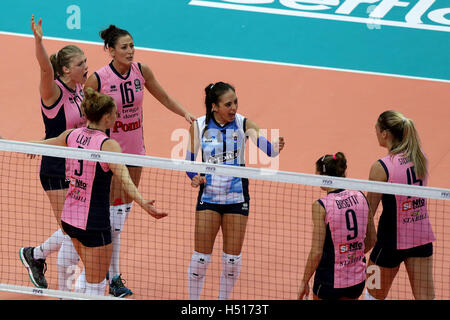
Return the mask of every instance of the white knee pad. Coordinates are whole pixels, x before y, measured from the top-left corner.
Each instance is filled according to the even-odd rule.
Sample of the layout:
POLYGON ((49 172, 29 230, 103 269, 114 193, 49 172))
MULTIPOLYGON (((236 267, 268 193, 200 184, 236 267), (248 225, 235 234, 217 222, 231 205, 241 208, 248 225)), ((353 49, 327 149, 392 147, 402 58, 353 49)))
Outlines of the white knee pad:
POLYGON ((81 293, 85 293, 86 289, 86 283, 85 270, 83 267, 83 270, 77 279, 74 286, 75 292, 81 293))
POLYGON ((114 206, 110 206, 110 215, 111 231, 114 232, 121 232, 124 226, 126 220, 132 207, 132 203, 127 203, 129 204, 125 204, 114 206))
POLYGON ((242 255, 231 255, 224 252, 222 258, 222 262, 223 268, 222 270, 223 274, 226 278, 230 278, 237 279, 239 276, 241 268, 241 259, 242 255))
POLYGON ((188 274, 189 278, 196 280, 200 280, 204 278, 206 274, 207 269, 211 260, 211 254, 205 254, 194 251, 191 260, 188 271, 188 274))
POLYGON ((74 247, 71 238, 67 235, 65 235, 64 240, 59 251, 58 250, 57 261, 57 265, 61 267, 65 267, 65 268, 73 265, 77 265, 80 259, 79 256, 74 247))
POLYGON ((79 257, 78 253, 77 253, 69 236, 66 235, 59 251, 58 252, 57 260, 58 278, 58 286, 59 290, 66 291, 72 291, 74 286, 74 282, 80 271, 78 267, 79 257))

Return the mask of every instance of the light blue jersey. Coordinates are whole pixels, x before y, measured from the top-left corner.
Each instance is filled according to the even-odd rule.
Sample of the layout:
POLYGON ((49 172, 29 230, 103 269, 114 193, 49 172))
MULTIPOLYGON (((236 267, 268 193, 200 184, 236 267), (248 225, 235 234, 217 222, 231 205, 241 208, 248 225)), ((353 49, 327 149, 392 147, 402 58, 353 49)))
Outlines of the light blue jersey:
MULTIPOLYGON (((205 116, 198 118, 197 121, 199 131, 199 141, 201 141, 202 161, 208 163, 241 166, 245 166, 245 149, 246 141, 245 128, 246 118, 236 113, 235 120, 222 126, 216 122, 213 116, 210 118, 206 131, 205 116)), ((216 204, 232 204, 244 202, 248 202, 249 198, 248 191, 248 180, 244 178, 205 174, 206 184, 200 186, 200 200, 204 202, 216 204)))

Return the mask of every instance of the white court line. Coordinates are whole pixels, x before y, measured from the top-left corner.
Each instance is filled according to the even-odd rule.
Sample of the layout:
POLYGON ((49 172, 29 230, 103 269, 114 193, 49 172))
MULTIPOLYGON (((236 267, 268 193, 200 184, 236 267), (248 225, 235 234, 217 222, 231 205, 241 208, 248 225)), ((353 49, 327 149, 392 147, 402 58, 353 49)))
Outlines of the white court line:
POLYGON ((12 293, 25 294, 37 296, 50 297, 58 298, 62 299, 79 300, 122 300, 120 301, 132 300, 130 299, 118 298, 110 296, 90 295, 73 292, 70 292, 52 289, 45 289, 41 288, 29 287, 17 285, 12 285, 4 284, 0 283, 0 291, 4 291, 12 293))
POLYGON ((247 5, 224 3, 220 3, 212 1, 198 0, 191 0, 189 5, 208 7, 242 11, 264 13, 270 14, 294 16, 329 20, 349 22, 368 24, 373 24, 416 29, 435 31, 450 32, 450 27, 437 25, 412 23, 390 20, 349 16, 336 14, 330 14, 295 10, 289 9, 283 9, 263 7, 247 5))
MULTIPOLYGON (((290 63, 271 61, 254 59, 230 57, 214 55, 202 54, 170 50, 158 49, 134 46, 137 50, 182 55, 205 58, 245 62, 257 63, 293 67, 298 67, 312 69, 343 72, 360 74, 380 76, 428 81, 446 83, 450 83, 450 80, 445 79, 411 76, 396 74, 366 71, 351 69, 318 66, 290 63)), ((53 37, 43 37, 47 40, 51 40, 75 43, 95 45, 99 45, 103 46, 103 43, 91 41, 70 39, 53 37)), ((15 33, 0 31, 0 35, 5 35, 34 38, 34 36, 30 34, 15 33)))

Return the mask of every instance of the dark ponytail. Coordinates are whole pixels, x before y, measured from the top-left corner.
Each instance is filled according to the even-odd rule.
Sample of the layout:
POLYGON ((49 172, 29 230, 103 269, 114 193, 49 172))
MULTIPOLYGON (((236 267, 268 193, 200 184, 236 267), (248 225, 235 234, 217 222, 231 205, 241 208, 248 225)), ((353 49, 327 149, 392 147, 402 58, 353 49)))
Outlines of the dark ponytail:
POLYGON ((235 92, 235 88, 231 85, 227 83, 223 82, 218 82, 216 83, 212 83, 208 85, 205 89, 205 100, 206 112, 205 127, 202 133, 202 137, 205 132, 206 132, 208 124, 211 118, 213 113, 212 108, 213 104, 217 104, 220 98, 223 94, 229 90, 235 92))
POLYGON ((333 155, 325 155, 320 158, 316 161, 316 171, 323 175, 333 176, 340 177, 345 177, 345 172, 347 168, 347 161, 345 156, 342 152, 338 152, 333 155))
POLYGON ((126 30, 118 28, 114 25, 110 25, 108 28, 103 30, 99 32, 100 37, 104 40, 104 49, 110 48, 114 48, 117 42, 117 41, 120 37, 129 35, 131 38, 131 34, 126 30))

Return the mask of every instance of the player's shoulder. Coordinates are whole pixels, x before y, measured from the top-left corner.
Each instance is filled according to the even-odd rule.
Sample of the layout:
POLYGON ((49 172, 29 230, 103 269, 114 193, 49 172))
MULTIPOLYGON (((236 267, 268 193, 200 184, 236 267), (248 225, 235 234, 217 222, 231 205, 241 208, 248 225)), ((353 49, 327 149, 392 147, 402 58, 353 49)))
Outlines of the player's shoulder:
POLYGON ((110 63, 105 65, 95 71, 91 76, 103 76, 105 75, 113 72, 112 62, 110 63))
POLYGON ((382 181, 387 181, 389 177, 389 169, 385 158, 377 160, 373 163, 370 169, 369 178, 369 180, 382 181))
POLYGON ((122 152, 122 150, 119 143, 115 140, 110 138, 107 138, 103 141, 101 149, 102 151, 117 152, 122 152))

